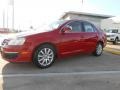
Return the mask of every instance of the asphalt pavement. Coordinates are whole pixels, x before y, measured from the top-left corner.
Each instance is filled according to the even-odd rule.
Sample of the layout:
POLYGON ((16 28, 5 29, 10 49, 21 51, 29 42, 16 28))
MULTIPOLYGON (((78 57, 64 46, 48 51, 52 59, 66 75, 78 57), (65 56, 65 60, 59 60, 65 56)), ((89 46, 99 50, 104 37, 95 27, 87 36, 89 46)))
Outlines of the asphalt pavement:
POLYGON ((52 67, 45 69, 41 69, 37 68, 31 63, 10 63, 1 59, 0 62, 0 90, 120 90, 120 56, 111 54, 106 52, 104 52, 102 56, 98 57, 97 57, 90 55, 83 55, 75 56, 68 58, 61 59, 56 61, 52 67))

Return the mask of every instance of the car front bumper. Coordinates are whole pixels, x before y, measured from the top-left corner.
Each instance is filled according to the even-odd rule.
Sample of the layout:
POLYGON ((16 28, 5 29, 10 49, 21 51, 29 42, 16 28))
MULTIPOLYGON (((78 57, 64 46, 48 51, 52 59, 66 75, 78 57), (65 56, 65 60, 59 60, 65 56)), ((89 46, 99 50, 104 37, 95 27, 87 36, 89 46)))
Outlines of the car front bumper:
POLYGON ((1 47, 1 55, 4 60, 11 62, 31 62, 32 60, 32 52, 29 50, 30 49, 22 46, 10 46, 8 47, 1 47))
POLYGON ((113 37, 107 37, 107 41, 115 41, 115 38, 113 37))

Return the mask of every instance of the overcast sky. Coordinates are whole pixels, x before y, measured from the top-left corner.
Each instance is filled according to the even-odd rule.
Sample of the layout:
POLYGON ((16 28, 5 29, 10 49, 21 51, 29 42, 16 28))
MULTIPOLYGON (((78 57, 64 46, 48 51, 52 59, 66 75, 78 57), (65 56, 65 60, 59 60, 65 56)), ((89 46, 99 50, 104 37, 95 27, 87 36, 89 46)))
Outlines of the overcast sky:
MULTIPOLYGON (((15 10, 14 14, 15 24, 15 28, 26 29, 28 29, 31 25, 35 27, 35 28, 40 26, 41 25, 45 23, 48 23, 57 19, 64 13, 62 12, 71 11, 80 11, 93 13, 104 14, 118 16, 120 15, 120 0, 83 0, 83 4, 82 5, 82 0, 14 0, 14 6, 15 10)), ((9 2, 11 0, 0 0, 0 27, 4 26, 3 25, 3 9, 5 10, 6 20, 7 22, 7 15, 8 15, 8 27, 12 27, 12 11, 12 7, 9 2), (8 14, 7 14, 7 10, 8 10, 8 14)), ((6 27, 7 25, 7 23, 6 22, 6 27)))

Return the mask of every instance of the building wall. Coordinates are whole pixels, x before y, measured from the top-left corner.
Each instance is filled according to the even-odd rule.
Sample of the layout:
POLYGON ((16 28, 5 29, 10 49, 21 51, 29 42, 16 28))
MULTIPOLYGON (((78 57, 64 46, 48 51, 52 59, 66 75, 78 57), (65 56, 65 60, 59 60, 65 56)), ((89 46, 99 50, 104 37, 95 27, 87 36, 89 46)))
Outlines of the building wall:
POLYGON ((107 29, 105 30, 110 29, 120 29, 120 23, 116 23, 111 19, 106 19, 102 20, 101 24, 101 28, 103 29, 107 29))
POLYGON ((68 20, 73 19, 78 19, 88 21, 100 27, 101 27, 101 18, 97 17, 88 16, 82 15, 78 15, 70 14, 68 15, 64 18, 68 20))

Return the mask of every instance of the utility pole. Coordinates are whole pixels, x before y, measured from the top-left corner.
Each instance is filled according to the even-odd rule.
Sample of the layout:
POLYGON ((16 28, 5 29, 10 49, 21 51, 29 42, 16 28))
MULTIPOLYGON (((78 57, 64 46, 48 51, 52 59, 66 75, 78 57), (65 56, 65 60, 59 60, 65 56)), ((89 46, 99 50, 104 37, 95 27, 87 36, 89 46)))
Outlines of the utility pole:
POLYGON ((83 6, 83 0, 80 0, 80 7, 82 12, 83 10, 84 7, 83 6))
POLYGON ((13 13, 12 17, 13 15, 12 20, 12 28, 14 31, 14 0, 12 0, 12 3, 13 13))
POLYGON ((8 25, 8 18, 9 20, 8 15, 8 5, 7 7, 7 28, 9 28, 8 25))
POLYGON ((84 0, 81 1, 83 7, 83 4, 84 0))
POLYGON ((3 28, 5 28, 5 9, 3 9, 3 28))
POLYGON ((14 0, 9 0, 9 4, 12 8, 12 15, 11 13, 12 21, 12 30, 14 30, 14 0))

